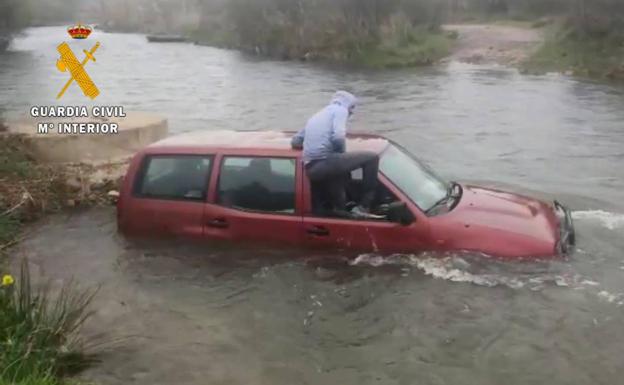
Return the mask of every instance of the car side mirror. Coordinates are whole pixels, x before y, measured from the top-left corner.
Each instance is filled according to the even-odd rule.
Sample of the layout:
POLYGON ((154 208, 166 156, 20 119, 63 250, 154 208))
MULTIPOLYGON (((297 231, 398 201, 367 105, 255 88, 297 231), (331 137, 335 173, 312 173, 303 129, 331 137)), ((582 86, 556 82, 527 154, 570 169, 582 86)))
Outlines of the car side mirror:
POLYGON ((388 209, 387 218, 392 222, 399 223, 404 226, 408 226, 416 221, 416 217, 414 215, 410 210, 405 202, 394 202, 389 205, 388 209))

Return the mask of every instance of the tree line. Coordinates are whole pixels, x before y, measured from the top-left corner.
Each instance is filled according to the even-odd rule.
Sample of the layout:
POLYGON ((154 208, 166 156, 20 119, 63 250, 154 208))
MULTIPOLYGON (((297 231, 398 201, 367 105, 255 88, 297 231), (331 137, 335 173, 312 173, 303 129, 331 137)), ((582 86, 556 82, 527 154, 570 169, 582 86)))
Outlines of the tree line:
POLYGON ((226 37, 226 43, 257 52, 274 56, 293 57, 315 52, 340 54, 363 49, 389 37, 407 39, 414 34, 415 28, 434 30, 440 25, 444 18, 445 4, 442 0, 219 0, 203 0, 201 12, 200 30, 209 35, 215 31, 226 37))
POLYGON ((578 31, 593 34, 603 34, 611 32, 621 33, 624 29, 624 1, 620 0, 450 0, 449 9, 451 16, 460 17, 464 15, 484 15, 494 17, 506 17, 529 20, 541 17, 560 17, 571 27, 578 31))
POLYGON ((548 16, 562 16, 577 29, 591 33, 601 33, 624 30, 624 0, 619 0, 0 0, 0 35, 5 35, 31 24, 42 24, 72 19, 77 8, 88 5, 92 11, 89 15, 100 22, 110 19, 136 30, 156 29, 177 30, 196 28, 202 31, 232 35, 237 44, 264 49, 272 46, 276 40, 288 42, 284 46, 301 46, 301 50, 328 45, 346 46, 366 44, 379 39, 389 33, 405 33, 409 29, 416 27, 434 28, 442 22, 453 21, 463 21, 483 17, 505 17, 530 19, 548 16), (179 13, 185 13, 185 17, 178 17, 179 13), (195 19, 186 15, 198 15, 195 19))
POLYGON ((345 49, 355 48, 378 41, 388 34, 405 34, 416 28, 434 29, 444 22, 479 20, 483 18, 512 18, 529 20, 544 17, 558 17, 564 19, 576 29, 589 33, 601 33, 624 30, 624 0, 618 0, 200 0, 201 23, 199 28, 205 31, 219 31, 235 38, 237 45, 264 51, 279 49, 298 53, 331 47, 345 49))
POLYGON ((0 0, 0 38, 15 32, 28 25, 30 21, 29 9, 28 8, 23 1, 15 0, 0 0))

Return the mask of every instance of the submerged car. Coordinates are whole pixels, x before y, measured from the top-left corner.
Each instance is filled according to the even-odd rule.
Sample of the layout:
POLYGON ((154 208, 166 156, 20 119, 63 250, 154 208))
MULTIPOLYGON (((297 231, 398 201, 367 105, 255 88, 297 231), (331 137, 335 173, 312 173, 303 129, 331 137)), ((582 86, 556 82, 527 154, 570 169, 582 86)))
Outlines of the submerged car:
MULTIPOLYGON (((291 133, 270 131, 251 132, 206 131, 170 137, 150 145, 135 155, 126 174, 117 204, 118 228, 124 235, 143 237, 184 237, 205 239, 228 240, 239 243, 262 243, 383 253, 452 252, 474 252, 502 258, 546 258, 568 254, 576 239, 570 212, 556 201, 551 204, 520 195, 477 186, 444 181, 425 165, 394 142, 376 135, 350 135, 347 140, 348 151, 374 151, 380 155, 379 183, 374 208, 383 214, 382 219, 361 219, 335 216, 323 209, 323 189, 311 184, 305 174, 301 152, 290 147, 291 133)), ((347 177, 347 196, 355 202, 361 189, 361 169, 347 177)))

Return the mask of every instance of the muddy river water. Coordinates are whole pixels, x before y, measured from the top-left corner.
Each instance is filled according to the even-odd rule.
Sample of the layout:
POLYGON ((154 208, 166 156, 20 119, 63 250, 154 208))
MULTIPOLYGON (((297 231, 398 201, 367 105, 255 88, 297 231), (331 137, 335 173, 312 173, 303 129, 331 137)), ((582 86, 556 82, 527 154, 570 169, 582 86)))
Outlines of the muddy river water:
MULTIPOLYGON (((102 92, 96 103, 163 113, 169 118, 171 132, 218 129, 296 129, 339 88, 349 89, 361 98, 351 129, 378 132, 397 140, 449 179, 475 181, 565 202, 575 213, 579 250, 567 260, 529 263, 502 263, 475 256, 417 254, 396 256, 362 255, 347 264, 340 255, 311 255, 303 251, 245 249, 211 245, 134 244, 116 235, 114 210, 100 209, 55 215, 29 229, 29 237, 14 253, 29 257, 34 269, 57 281, 74 277, 85 285, 102 285, 94 305, 96 314, 84 332, 106 341, 100 351, 100 362, 83 375, 101 384, 539 384, 621 384, 624 371, 624 88, 554 75, 526 76, 508 68, 451 63, 434 68, 378 72, 296 63, 257 60, 235 52, 186 44, 148 44, 142 35, 96 33, 82 44, 86 49, 97 40, 103 43, 87 69, 102 92)), ((67 77, 55 69, 56 45, 65 39, 62 27, 32 29, 14 41, 9 52, 0 54, 0 106, 7 115, 25 113, 32 104, 50 105, 67 77)), ((61 101, 64 105, 84 105, 84 98, 74 86, 61 101)))

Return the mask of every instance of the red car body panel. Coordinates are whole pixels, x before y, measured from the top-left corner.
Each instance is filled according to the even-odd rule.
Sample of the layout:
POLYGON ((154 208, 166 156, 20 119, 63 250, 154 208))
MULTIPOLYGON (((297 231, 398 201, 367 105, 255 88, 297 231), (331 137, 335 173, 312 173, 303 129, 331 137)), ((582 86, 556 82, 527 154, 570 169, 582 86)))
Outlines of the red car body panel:
MULTIPOLYGON (((415 253, 425 251, 453 252, 458 251, 476 252, 504 258, 551 257, 558 255, 557 246, 561 239, 561 221, 552 205, 520 195, 474 186, 462 185, 462 198, 449 212, 428 217, 390 181, 380 172, 379 180, 387 189, 404 202, 416 220, 408 225, 384 221, 371 221, 316 217, 311 214, 311 198, 310 187, 301 159, 301 152, 290 148, 290 133, 266 131, 260 132, 216 132, 188 134, 163 140, 147 147, 133 158, 124 180, 118 203, 118 225, 121 232, 129 236, 145 236, 162 238, 166 236, 228 240, 236 242, 287 244, 309 248, 325 248, 383 253, 415 253), (282 157, 296 159, 295 193, 296 203, 294 214, 276 214, 243 210, 222 206, 217 203, 217 188, 223 156, 282 157), (206 200, 193 202, 136 197, 133 193, 135 182, 146 156, 167 154, 212 156, 212 162, 206 200)), ((390 144, 385 138, 371 135, 349 136, 348 147, 350 151, 367 150, 380 153, 390 144)))
MULTIPOLYGON (((203 236, 208 239, 227 240, 238 242, 245 242, 271 244, 281 244, 300 245, 302 240, 302 220, 300 204, 296 205, 295 213, 291 215, 283 214, 274 214, 240 210, 223 206, 216 204, 217 198, 218 171, 224 154, 231 155, 254 155, 261 156, 272 155, 271 153, 263 154, 256 152, 252 154, 246 151, 229 151, 218 154, 213 165, 212 176, 207 201, 204 205, 203 215, 204 219, 203 236), (227 227, 217 224, 221 221, 227 223, 227 227)), ((297 167, 295 179, 296 187, 301 184, 302 172, 297 167)), ((301 196, 301 190, 296 188, 296 197, 301 196)))
MULTIPOLYGON (((305 246, 315 248, 335 248, 345 250, 354 250, 369 251, 381 253, 405 253, 429 249, 431 244, 431 236, 426 216, 410 201, 406 202, 411 211, 415 213, 416 221, 408 226, 404 226, 396 223, 381 221, 357 221, 345 219, 316 217, 311 215, 312 207, 310 193, 304 193, 304 213, 303 224, 305 232, 305 246), (309 231, 315 229, 326 229, 331 236, 319 236, 309 231)), ((397 196, 402 196, 401 192, 381 174, 379 180, 397 196)), ((308 178, 304 178, 303 192, 311 191, 308 178)))
POLYGON ((481 252, 486 254, 507 257, 530 256, 548 256, 554 254, 559 232, 559 221, 550 207, 542 202, 518 195, 474 186, 463 186, 464 193, 458 205, 446 214, 429 218, 432 224, 434 238, 441 249, 446 251, 459 250, 481 252))

